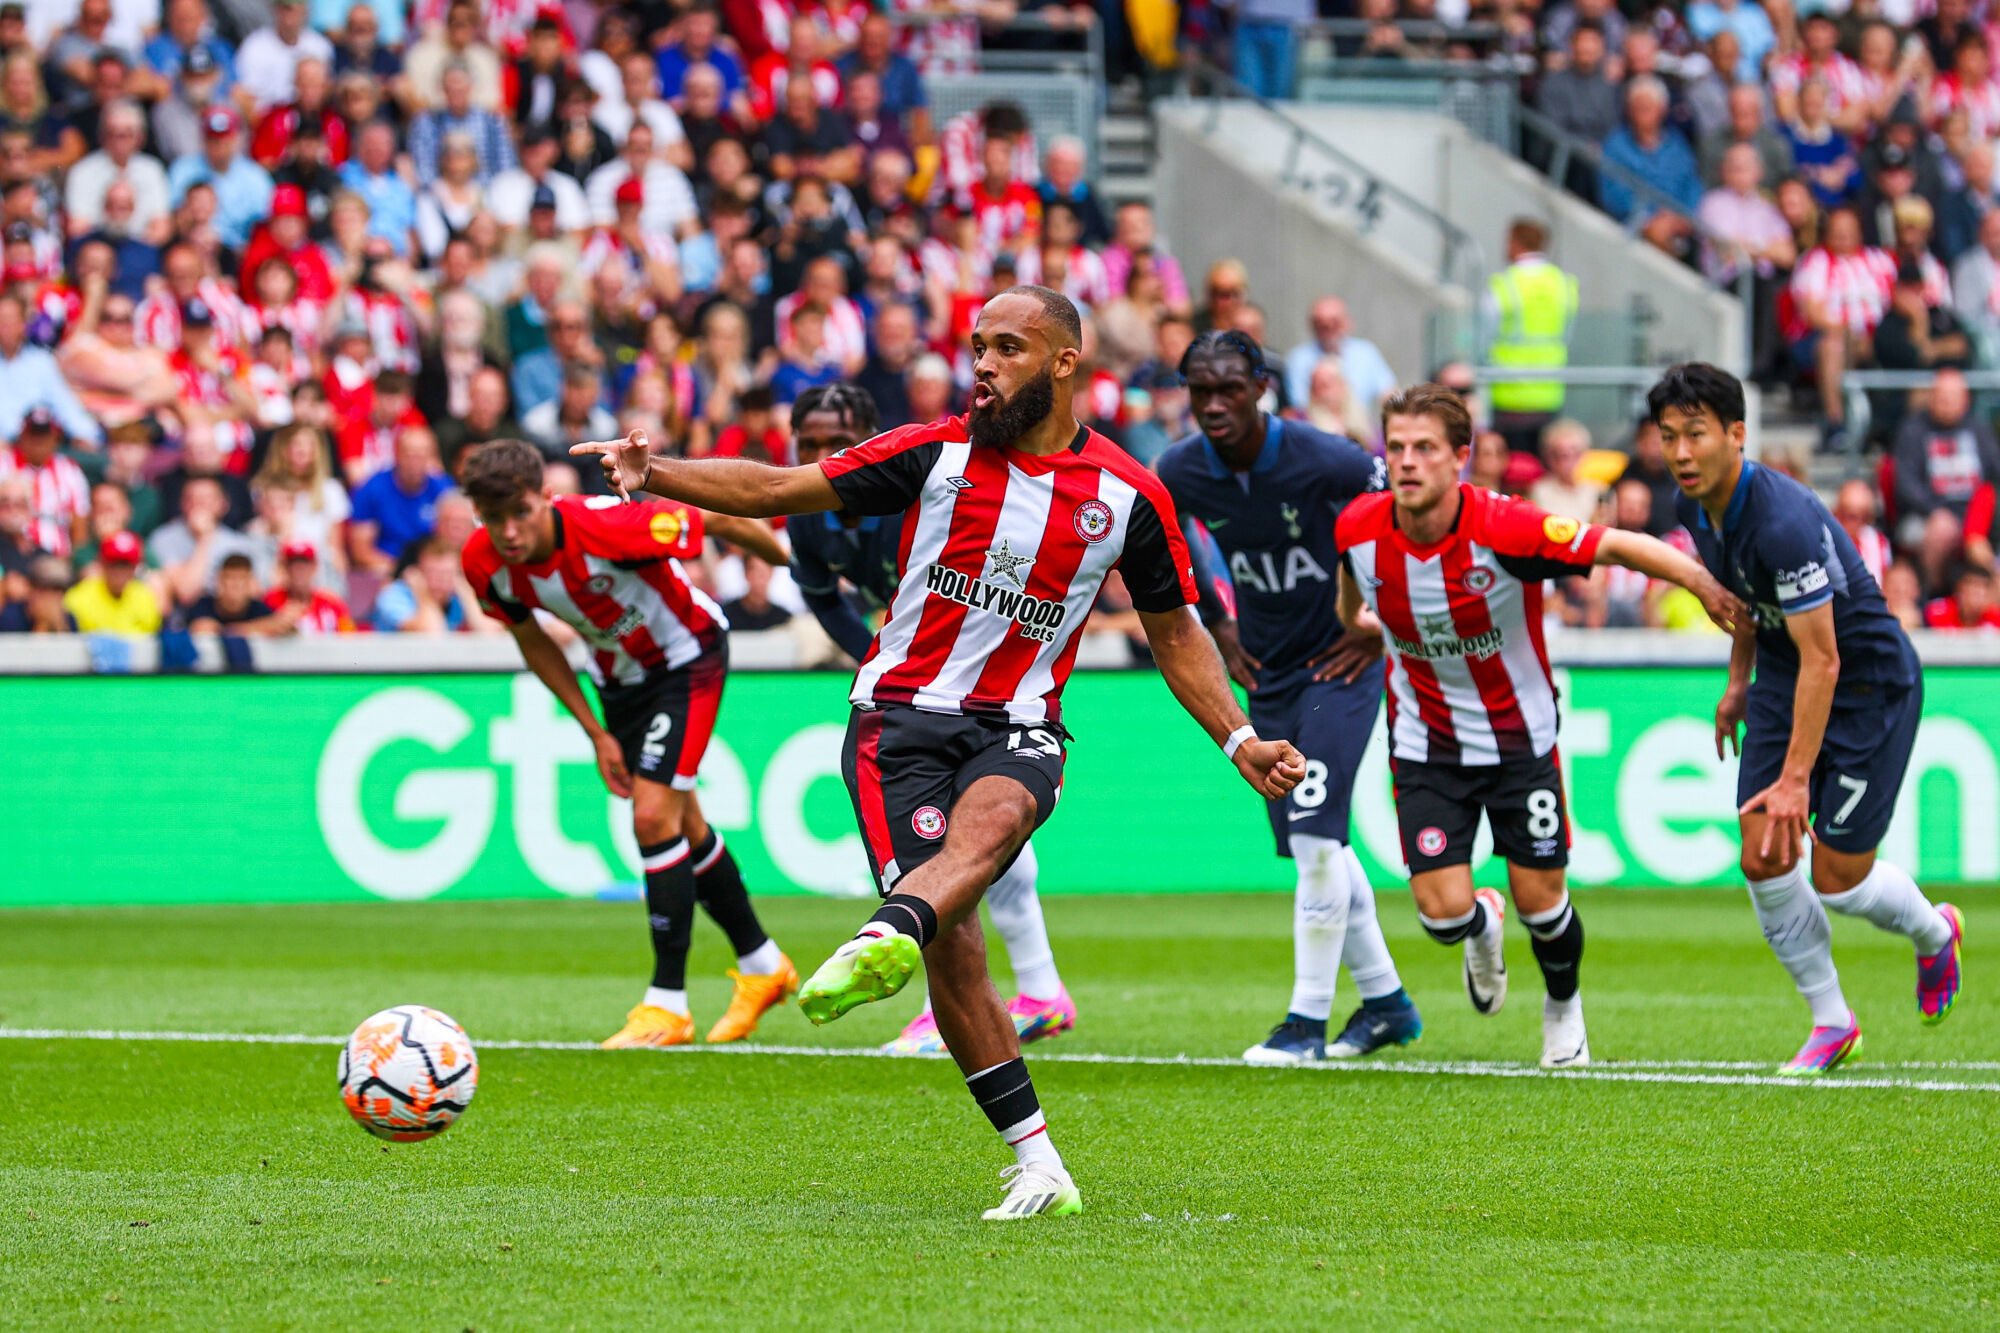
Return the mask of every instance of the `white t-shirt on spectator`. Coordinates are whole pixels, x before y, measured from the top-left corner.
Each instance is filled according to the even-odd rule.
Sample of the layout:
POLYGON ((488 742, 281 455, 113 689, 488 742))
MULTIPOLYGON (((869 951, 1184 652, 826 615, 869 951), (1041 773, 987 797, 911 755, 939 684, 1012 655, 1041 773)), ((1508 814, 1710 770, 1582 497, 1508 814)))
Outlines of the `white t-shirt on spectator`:
POLYGON ((324 35, 310 29, 303 31, 295 45, 285 44, 273 28, 266 27, 251 33, 244 40, 235 57, 238 83, 254 97, 259 112, 292 102, 296 96, 295 71, 298 62, 308 58, 322 61, 331 67, 335 56, 332 45, 324 35))
POLYGON ((171 193, 166 170, 157 159, 144 153, 134 154, 122 169, 101 149, 82 158, 69 171, 64 188, 64 208, 71 222, 87 228, 101 222, 104 200, 109 188, 121 178, 132 187, 135 203, 131 230, 142 234, 156 219, 168 216, 171 210, 171 193))
MULTIPOLYGON (((111 15, 104 34, 104 44, 136 53, 143 47, 149 33, 161 27, 163 0, 111 0, 111 15)), ((45 54, 52 37, 75 22, 81 7, 81 0, 25 0, 24 19, 29 43, 45 54)))
POLYGON ((562 172, 550 171, 539 184, 523 169, 516 167, 497 174, 486 192, 487 209, 503 228, 517 228, 526 226, 534 194, 539 185, 547 185, 555 196, 557 228, 565 233, 586 230, 592 225, 591 210, 583 189, 573 178, 562 172))
MULTIPOLYGON (((652 98, 643 103, 638 113, 653 131, 656 150, 681 142, 686 138, 680 119, 672 106, 662 99, 652 98)), ((617 143, 624 143, 635 118, 632 108, 621 100, 600 99, 592 111, 592 120, 617 143)))
MULTIPOLYGON (((642 183, 644 195, 641 216, 642 229, 649 233, 677 235, 683 223, 699 215, 692 187, 684 173, 669 163, 656 160, 648 164, 642 183)), ((592 173, 586 182, 585 189, 594 223, 606 226, 616 222, 616 191, 632 174, 627 162, 621 158, 609 162, 592 173)))

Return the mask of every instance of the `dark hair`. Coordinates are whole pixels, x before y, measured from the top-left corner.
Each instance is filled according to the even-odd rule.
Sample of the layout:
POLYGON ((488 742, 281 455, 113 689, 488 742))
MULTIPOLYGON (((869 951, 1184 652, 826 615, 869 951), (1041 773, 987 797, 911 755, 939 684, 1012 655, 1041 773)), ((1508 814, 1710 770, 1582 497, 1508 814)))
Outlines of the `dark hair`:
POLYGON ((376 394, 408 394, 414 392, 414 378, 409 372, 398 370, 386 370, 379 374, 375 382, 376 394))
POLYGON ((218 567, 220 571, 241 570, 254 572, 254 566, 251 558, 248 554, 241 552, 233 552, 223 558, 218 567))
POLYGON ((533 446, 521 440, 497 440, 482 446, 464 463, 459 487, 479 510, 491 509, 511 502, 526 494, 540 489, 543 483, 543 457, 533 446))
POLYGON ((1066 346, 1080 348, 1082 339, 1082 321, 1075 305, 1066 295, 1051 288, 1029 284, 1016 284, 995 294, 995 298, 1009 296, 1027 296, 1037 301, 1048 318, 1054 322, 1068 340, 1066 346))
POLYGON ((1509 226, 1508 237, 1509 241, 1525 250, 1538 252, 1546 248, 1548 237, 1548 228, 1533 218, 1517 218, 1509 226))
POLYGON ((1679 408, 1692 414, 1705 408, 1712 410, 1724 428, 1746 420, 1745 397, 1742 383, 1734 376, 1713 365, 1702 362, 1684 362, 1670 366, 1648 393, 1647 402, 1649 418, 1657 425, 1668 408, 1679 408))
POLYGON ((830 412, 835 414, 860 437, 865 439, 879 432, 879 416, 877 406, 867 390, 854 384, 836 383, 809 388, 798 397, 792 407, 790 421, 795 433, 801 428, 806 417, 815 412, 830 412))
POLYGON ((1441 384, 1426 382, 1397 390, 1384 401, 1380 414, 1385 431, 1390 416, 1430 416, 1444 427, 1447 442, 1454 452, 1470 448, 1473 434, 1472 419, 1463 397, 1459 392, 1441 384))
POLYGON ((740 412, 767 411, 773 409, 776 401, 774 393, 769 384, 750 386, 737 395, 737 405, 740 412))
POLYGON ((1178 369, 1184 380, 1193 361, 1238 356, 1244 361, 1253 380, 1262 381, 1271 377, 1272 371, 1266 361, 1263 350, 1252 338, 1242 332, 1232 330, 1211 330, 1201 334, 1191 341, 1180 360, 1178 369))
POLYGON ((1031 125, 1025 110, 1019 105, 1010 101, 998 101, 985 106, 979 114, 979 123, 984 135, 989 138, 1016 138, 1029 132, 1031 125))

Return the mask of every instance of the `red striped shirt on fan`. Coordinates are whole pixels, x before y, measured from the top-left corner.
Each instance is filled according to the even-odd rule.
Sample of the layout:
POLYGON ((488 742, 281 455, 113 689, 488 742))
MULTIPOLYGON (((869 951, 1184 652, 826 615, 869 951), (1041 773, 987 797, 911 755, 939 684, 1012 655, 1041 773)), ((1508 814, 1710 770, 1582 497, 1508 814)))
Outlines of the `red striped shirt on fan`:
POLYGON ((512 567, 501 562, 484 527, 467 541, 461 559, 468 581, 486 614, 518 625, 539 607, 571 625, 594 649, 589 664, 594 680, 626 685, 639 683, 651 673, 683 667, 717 647, 728 624, 719 607, 689 581, 678 560, 698 556, 704 543, 701 511, 667 501, 625 504, 613 497, 555 497, 556 549, 546 561, 512 567))
POLYGON ((1414 544, 1395 525, 1393 495, 1379 492, 1351 502, 1337 520, 1336 539, 1382 628, 1388 670, 1387 703, 1392 755, 1414 762, 1485 766, 1547 754, 1557 741, 1557 701, 1542 632, 1544 579, 1589 572, 1604 529, 1547 513, 1527 503, 1461 483, 1462 508, 1456 527, 1441 542, 1414 544))
POLYGON ((1059 720, 1059 697, 1080 645, 1079 634, 1108 573, 1119 569, 1136 610, 1167 612, 1196 601, 1189 556, 1168 494, 1153 473, 1102 436, 1082 427, 1070 447, 1049 457, 972 444, 962 417, 887 432, 820 463, 846 510, 865 516, 903 513, 900 581, 885 622, 856 676, 850 700, 857 705, 901 704, 932 712, 996 715, 1025 725, 1059 720))
POLYGON ((25 475, 31 487, 32 518, 29 533, 35 547, 64 557, 71 553, 72 520, 89 515, 90 506, 90 484, 78 464, 62 454, 53 455, 45 465, 30 464, 18 446, 0 447, 0 478, 25 475))

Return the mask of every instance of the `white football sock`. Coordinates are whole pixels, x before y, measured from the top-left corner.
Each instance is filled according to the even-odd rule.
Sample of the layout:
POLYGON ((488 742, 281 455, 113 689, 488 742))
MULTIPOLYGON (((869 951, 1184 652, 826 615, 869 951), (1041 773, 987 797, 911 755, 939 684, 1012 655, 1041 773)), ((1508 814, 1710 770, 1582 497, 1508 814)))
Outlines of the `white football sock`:
POLYGON ((1845 893, 1820 895, 1824 906, 1840 913, 1865 919, 1879 928, 1912 939, 1920 956, 1929 957, 1943 950, 1950 941, 1950 924, 1929 902, 1912 878, 1898 866, 1878 858, 1870 871, 1859 884, 1845 893))
POLYGON ((1054 960, 1037 891, 1038 865, 1032 845, 1024 845, 1011 867, 988 888, 985 899, 991 918, 1006 950, 1019 992, 1036 999, 1052 999, 1062 992, 1062 983, 1054 960))
POLYGON ((1349 898, 1348 922, 1341 950, 1341 961, 1348 969, 1362 1000, 1393 994, 1402 984, 1379 924, 1374 892, 1358 857, 1351 846, 1344 846, 1343 855, 1349 898))
POLYGON ((685 1017, 690 1015, 686 991, 682 989, 668 989, 649 986, 646 990, 643 1003, 666 1010, 671 1013, 685 1017))
POLYGON ((1038 1161, 1062 1170, 1062 1160, 1047 1130, 1044 1114, 1038 1109, 1028 1118, 1001 1131, 1002 1138, 1015 1150, 1018 1164, 1025 1165, 1038 1161))
POLYGON ((749 954, 738 956, 738 971, 747 975, 771 975, 778 972, 784 958, 775 943, 767 938, 765 942, 749 954))
POLYGON ((1350 894, 1344 857, 1345 846, 1336 840, 1295 835, 1289 839, 1297 874, 1294 921, 1295 981, 1288 1011, 1309 1019, 1324 1021, 1330 1018, 1349 915, 1350 894))
POLYGON ((1830 948, 1830 927, 1818 896, 1812 889, 1799 865, 1786 874, 1769 880, 1750 881, 1749 888, 1755 910, 1768 943, 1811 1008, 1814 1026, 1847 1026, 1851 1013, 1840 986, 1830 948))

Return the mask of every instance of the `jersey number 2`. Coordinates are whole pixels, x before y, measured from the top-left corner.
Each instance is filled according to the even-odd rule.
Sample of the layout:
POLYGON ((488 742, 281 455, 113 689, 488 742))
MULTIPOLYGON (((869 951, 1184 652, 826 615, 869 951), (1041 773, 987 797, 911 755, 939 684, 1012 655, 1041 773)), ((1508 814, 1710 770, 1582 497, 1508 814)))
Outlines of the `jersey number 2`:
POLYGON ((671 715, 665 713, 659 713, 654 716, 648 728, 641 752, 647 757, 656 759, 664 757, 666 751, 665 740, 671 729, 672 723, 671 715))

